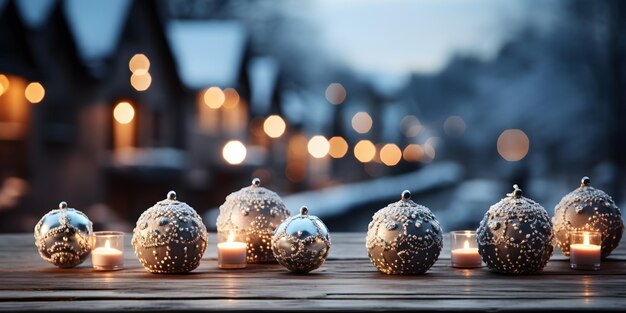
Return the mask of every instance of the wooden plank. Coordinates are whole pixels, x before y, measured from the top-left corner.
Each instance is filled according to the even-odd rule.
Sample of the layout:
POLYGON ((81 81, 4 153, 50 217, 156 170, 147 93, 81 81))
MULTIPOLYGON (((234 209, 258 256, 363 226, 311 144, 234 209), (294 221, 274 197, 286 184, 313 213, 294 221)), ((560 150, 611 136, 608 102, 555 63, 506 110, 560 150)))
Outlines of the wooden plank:
POLYGON ((362 233, 333 233, 333 245, 327 262, 318 270, 308 275, 293 275, 279 265, 253 265, 243 270, 219 270, 216 263, 215 234, 211 234, 209 247, 199 268, 188 275, 155 275, 146 272, 135 258, 130 242, 130 234, 126 239, 126 270, 114 272, 92 272, 89 261, 74 269, 58 269, 42 260, 37 253, 31 235, 24 234, 0 235, 0 310, 26 309, 31 310, 176 310, 180 309, 201 310, 297 309, 301 307, 311 310, 343 310, 347 309, 368 310, 394 309, 427 310, 453 310, 465 309, 501 311, 509 309, 524 310, 547 308, 563 310, 572 309, 618 309, 626 306, 626 249, 622 244, 599 271, 574 271, 569 268, 569 262, 558 252, 541 274, 519 276, 499 275, 485 268, 468 270, 451 268, 447 240, 442 254, 431 270, 424 275, 410 276, 390 276, 379 273, 368 259, 362 233))

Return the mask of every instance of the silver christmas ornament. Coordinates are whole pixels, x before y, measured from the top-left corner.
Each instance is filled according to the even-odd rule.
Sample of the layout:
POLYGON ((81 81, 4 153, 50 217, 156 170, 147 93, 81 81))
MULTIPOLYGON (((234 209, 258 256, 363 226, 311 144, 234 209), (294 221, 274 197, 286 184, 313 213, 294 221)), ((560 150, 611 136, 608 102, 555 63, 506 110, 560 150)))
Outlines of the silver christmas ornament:
POLYGON ((165 200, 158 202, 152 207, 143 212, 136 224, 131 242, 134 248, 136 255, 141 263, 148 272, 169 274, 190 272, 198 267, 207 245, 208 233, 200 217, 193 208, 183 202, 178 201, 175 191, 170 191, 165 200))
POLYGON ((564 255, 570 255, 570 240, 569 233, 572 231, 600 231, 602 240, 601 255, 603 258, 608 256, 619 244, 624 230, 624 226, 620 210, 610 196, 604 192, 591 186, 589 177, 583 177, 581 181, 580 187, 571 192, 562 198, 555 208, 555 214, 552 220, 554 225, 554 229, 558 246, 564 255))
POLYGON ((272 247, 274 256, 279 263, 291 271, 301 273, 306 273, 316 269, 323 264, 329 252, 331 244, 328 230, 324 223, 317 217, 308 214, 308 208, 304 206, 300 209, 300 214, 289 218, 280 224, 272 238, 272 247))
POLYGON ((220 207, 220 213, 217 219, 217 229, 220 241, 225 240, 231 232, 236 240, 247 242, 247 263, 271 263, 275 261, 271 245, 272 236, 275 230, 283 221, 289 217, 290 213, 279 196, 272 191, 260 186, 261 180, 255 177, 250 186, 246 187, 227 196, 225 201, 220 207))
POLYGON ((486 213, 477 230, 477 241, 480 255, 488 267, 497 272, 511 274, 520 274, 537 272, 544 268, 553 252, 553 245, 554 236, 550 219, 545 209, 539 204, 531 199, 522 196, 522 190, 514 184, 514 191, 498 202, 490 207, 486 213))
POLYGON ((68 208, 67 202, 61 202, 58 209, 54 209, 42 217, 40 221, 36 224, 34 231, 35 243, 42 258, 47 261, 61 268, 70 268, 81 264, 88 256, 91 250, 91 236, 93 232, 93 228, 92 223, 84 213, 73 208, 68 208))
POLYGON ((407 189, 402 193, 400 201, 393 203, 375 213, 369 225, 366 240, 366 246, 371 262, 382 272, 386 274, 419 274, 429 270, 439 257, 443 243, 442 230, 438 221, 435 216, 427 207, 417 204, 411 200, 411 193, 407 189))

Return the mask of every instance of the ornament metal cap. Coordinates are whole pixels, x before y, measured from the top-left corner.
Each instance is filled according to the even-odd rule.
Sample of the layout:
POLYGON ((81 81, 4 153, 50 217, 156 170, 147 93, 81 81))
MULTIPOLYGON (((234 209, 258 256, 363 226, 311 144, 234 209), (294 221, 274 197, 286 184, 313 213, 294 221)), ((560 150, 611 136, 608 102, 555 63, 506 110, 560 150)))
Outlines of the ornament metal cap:
POLYGON ((408 190, 404 190, 401 195, 401 200, 406 201, 410 200, 411 198, 411 192, 408 190))
POLYGON ((261 180, 258 178, 254 178, 252 181, 252 186, 259 187, 261 183, 261 180))
POLYGON ((582 176, 581 183, 581 187, 586 186, 590 186, 591 182, 589 177, 588 176, 584 176, 583 178, 582 176))
POLYGON ((513 187, 514 189, 512 193, 507 194, 507 196, 511 197, 520 198, 522 195, 522 189, 516 184, 514 184, 513 187))
POLYGON ((175 200, 177 199, 177 195, 175 191, 171 190, 172 191, 169 191, 167 195, 167 199, 171 200, 175 200))
POLYGON ((308 211, 309 211, 307 207, 308 206, 302 206, 300 209, 300 215, 308 215, 308 211))
POLYGON ((62 200, 59 204, 59 209, 63 209, 61 210, 67 209, 68 205, 67 202, 63 201, 62 200))

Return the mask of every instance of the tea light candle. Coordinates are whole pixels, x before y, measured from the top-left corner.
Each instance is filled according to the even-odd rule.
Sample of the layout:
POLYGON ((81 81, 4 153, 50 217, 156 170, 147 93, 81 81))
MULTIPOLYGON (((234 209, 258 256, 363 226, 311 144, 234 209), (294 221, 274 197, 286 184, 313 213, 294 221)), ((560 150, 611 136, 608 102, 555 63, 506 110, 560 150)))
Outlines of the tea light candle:
POLYGON ((121 232, 94 232, 93 240, 92 243, 94 248, 91 253, 92 269, 99 271, 110 271, 123 269, 124 260, 123 257, 123 238, 124 234, 121 232))
POLYGON ((572 269, 589 270, 597 270, 600 268, 601 254, 601 233, 596 231, 577 231, 573 232, 570 232, 570 265, 572 269))
POLYGON ((481 267, 482 263, 481 257, 478 251, 476 239, 476 232, 467 230, 468 231, 455 231, 451 232, 451 259, 452 267, 459 268, 474 268, 481 267))
POLYGON ((218 267, 224 269, 234 269, 245 268, 247 263, 246 260, 246 254, 247 246, 245 242, 238 242, 234 241, 234 237, 233 233, 230 233, 226 242, 222 242, 217 244, 218 252, 218 267))

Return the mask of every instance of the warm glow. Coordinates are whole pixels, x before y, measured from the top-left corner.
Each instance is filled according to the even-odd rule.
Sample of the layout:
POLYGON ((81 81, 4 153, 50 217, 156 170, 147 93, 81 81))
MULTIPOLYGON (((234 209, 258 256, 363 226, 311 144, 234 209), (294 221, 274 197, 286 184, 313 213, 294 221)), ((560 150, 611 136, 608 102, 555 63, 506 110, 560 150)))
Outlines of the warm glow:
POLYGON ((583 244, 586 245, 590 245, 590 241, 589 234, 588 232, 584 232, 583 235, 583 244))
POLYGON ((203 96, 205 104, 211 108, 214 109, 220 108, 224 103, 226 98, 224 92, 218 87, 210 87, 204 92, 204 96, 203 96))
POLYGON ((231 88, 227 88, 223 90, 224 97, 223 106, 226 108, 235 108, 239 105, 240 99, 240 97, 238 93, 235 89, 231 88))
POLYGON ((319 135, 311 138, 308 143, 308 150, 311 155, 315 158, 323 158, 329 153, 330 145, 328 141, 325 137, 319 135))
POLYGON ((242 163, 246 157, 247 151, 246 147, 239 141, 234 140, 228 142, 223 149, 223 158, 230 164, 236 165, 242 163))
POLYGON ((133 119, 135 114, 135 111, 133 107, 130 103, 126 102, 119 102, 115 107, 113 113, 113 115, 116 121, 121 124, 126 124, 130 123, 133 119))
POLYGON ((401 129, 403 133, 404 133, 406 137, 415 137, 421 132, 423 127, 422 126, 420 122, 415 115, 408 115, 403 118, 400 124, 401 129))
POLYGON ((385 144, 380 151, 380 158, 383 163, 388 166, 393 166, 397 164, 398 164, 402 157, 402 152, 398 146, 394 144, 385 144))
POLYGON ((523 131, 519 129, 507 129, 500 135, 497 141, 497 151, 505 160, 510 161, 518 161, 524 158, 527 154, 529 150, 529 139, 523 131))
POLYGON ((424 156, 424 152, 422 148, 419 144, 408 144, 403 151, 403 158, 407 161, 418 162, 422 160, 424 156))
POLYGON ((352 121, 352 125, 353 129, 359 133, 363 134, 369 132, 372 126, 373 121, 369 114, 366 112, 358 112, 353 116, 352 121))
POLYGON ((345 156, 348 150, 348 144, 345 139, 339 136, 334 136, 336 137, 332 137, 329 141, 330 147, 329 154, 334 158, 341 158, 345 156))
POLYGON ((4 94, 9 88, 10 84, 8 77, 2 74, 0 74, 0 96, 4 94))
POLYGON ((150 67, 150 62, 146 55, 142 54, 135 54, 131 59, 129 62, 129 68, 132 73, 138 75, 142 75, 147 74, 150 67))
POLYGON ((284 133, 286 128, 286 124, 284 120, 280 116, 276 115, 271 115, 265 120, 263 124, 263 128, 265 132, 269 137, 274 138, 278 138, 284 133))
POLYGON ((234 240, 234 234, 231 230, 231 233, 230 231, 227 239, 227 242, 233 242, 234 240))
POLYGON ((37 82, 33 82, 28 85, 25 90, 25 96, 28 101, 32 103, 37 103, 41 102, 45 95, 45 90, 43 86, 39 83, 37 82))
POLYGON ((375 156, 376 152, 376 148, 375 146, 371 141, 367 140, 361 140, 355 145, 354 150, 354 154, 357 159, 358 160, 363 163, 366 163, 372 161, 375 156))
POLYGON ((338 83, 331 83, 327 88, 325 94, 327 100, 332 104, 336 105, 340 104, 344 102, 347 94, 345 89, 342 84, 338 83))
POLYGON ((466 125, 463 119, 459 116, 454 115, 456 116, 451 116, 446 119, 443 126, 446 133, 447 134, 453 136, 459 136, 463 135, 464 131, 465 131, 466 125))
POLYGON ((110 249, 110 242, 111 241, 107 240, 105 242, 104 248, 106 249, 110 249))
POLYGON ((138 91, 144 91, 148 89, 150 87, 152 80, 150 73, 146 72, 139 74, 136 72, 131 75, 130 82, 132 86, 132 87, 138 91))

